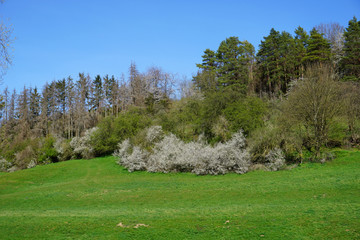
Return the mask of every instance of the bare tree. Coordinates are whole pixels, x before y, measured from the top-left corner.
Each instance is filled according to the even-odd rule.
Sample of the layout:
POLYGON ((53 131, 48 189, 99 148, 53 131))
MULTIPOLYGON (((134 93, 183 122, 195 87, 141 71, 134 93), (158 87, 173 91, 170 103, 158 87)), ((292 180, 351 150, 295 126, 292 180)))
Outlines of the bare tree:
POLYGON ((123 73, 119 84, 119 98, 118 102, 120 105, 120 110, 126 110, 129 105, 131 105, 132 101, 131 94, 131 90, 126 81, 125 82, 125 77, 123 73))
POLYGON ((196 96, 194 95, 199 94, 199 91, 196 90, 193 81, 189 80, 188 80, 186 76, 185 75, 179 84, 179 89, 181 99, 182 98, 186 98, 196 96))
POLYGON ((323 34, 324 37, 328 40, 331 45, 332 59, 334 65, 337 65, 343 55, 344 37, 344 27, 342 26, 338 23, 329 23, 325 24, 324 23, 320 24, 315 27, 318 32, 323 34))
MULTIPOLYGON (((14 40, 12 36, 13 30, 12 26, 4 22, 4 20, 1 20, 0 23, 0 73, 0 77, 2 77, 5 73, 8 67, 12 62, 12 56, 11 54, 12 50, 11 45, 14 40)), ((0 3, 4 3, 4 0, 1 0, 0 3)))
POLYGON ((67 133, 67 138, 70 139, 74 136, 74 125, 75 105, 75 86, 72 78, 69 76, 66 81, 66 98, 67 104, 66 102, 67 110, 67 121, 66 119, 67 125, 66 129, 67 133))
POLYGON ((170 98, 174 93, 175 79, 175 75, 170 73, 164 72, 161 68, 157 67, 151 67, 147 72, 145 75, 146 80, 149 93, 152 94, 155 99, 160 100, 165 97, 170 98))
POLYGON ((348 123, 348 130, 350 134, 349 139, 351 144, 359 144, 360 142, 360 130, 359 126, 360 116, 360 84, 357 82, 346 82, 346 84, 344 83, 344 92, 343 96, 345 101, 346 107, 345 109, 344 107, 344 114, 347 119, 348 123))
POLYGON ((309 139, 311 145, 317 157, 319 158, 320 148, 326 143, 329 123, 341 110, 343 105, 340 87, 339 83, 336 79, 334 72, 331 67, 322 65, 315 65, 308 68, 305 73, 303 80, 299 80, 291 90, 289 93, 288 98, 284 103, 284 113, 288 119, 295 124, 299 124, 305 127, 306 131, 306 138, 309 139))
POLYGON ((144 76, 138 71, 135 63, 131 63, 129 70, 129 81, 131 92, 132 103, 136 106, 144 106, 147 90, 148 87, 147 82, 144 76))

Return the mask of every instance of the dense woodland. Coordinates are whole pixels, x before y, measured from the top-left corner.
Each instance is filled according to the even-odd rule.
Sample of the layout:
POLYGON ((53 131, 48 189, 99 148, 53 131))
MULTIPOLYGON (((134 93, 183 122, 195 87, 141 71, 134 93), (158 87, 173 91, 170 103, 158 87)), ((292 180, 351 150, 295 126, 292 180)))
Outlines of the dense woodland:
POLYGON ((49 163, 79 158, 90 158, 114 153, 120 143, 129 138, 132 144, 141 146, 151 152, 151 143, 147 143, 146 136, 152 126, 160 126, 164 134, 172 134, 187 147, 187 143, 203 141, 214 149, 224 147, 226 142, 231 142, 235 133, 242 134, 247 138, 244 147, 248 149, 250 161, 255 164, 264 164, 271 154, 280 155, 289 163, 298 163, 304 161, 322 161, 330 158, 327 149, 335 147, 360 147, 360 22, 354 17, 345 28, 335 23, 317 25, 309 33, 299 26, 292 34, 271 29, 269 35, 262 40, 257 52, 252 44, 237 37, 230 37, 221 42, 217 50, 205 49, 201 64, 197 64, 198 71, 191 81, 181 81, 174 75, 154 66, 145 72, 139 72, 134 62, 130 66, 127 80, 123 75, 119 80, 113 76, 91 76, 81 73, 75 78, 68 77, 50 82, 44 86, 31 88, 25 87, 19 92, 4 87, 1 93, 0 116, 0 170, 12 171, 49 163))

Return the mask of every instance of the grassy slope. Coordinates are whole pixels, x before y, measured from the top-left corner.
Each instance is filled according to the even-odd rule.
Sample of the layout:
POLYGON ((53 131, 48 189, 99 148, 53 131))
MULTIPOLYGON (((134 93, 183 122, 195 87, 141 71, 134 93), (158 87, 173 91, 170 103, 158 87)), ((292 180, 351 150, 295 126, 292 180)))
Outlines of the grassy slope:
POLYGON ((63 162, 22 171, 0 175, 0 239, 146 239, 319 239, 360 239, 360 152, 347 152, 343 151, 340 158, 327 164, 305 164, 301 167, 289 171, 271 172, 253 172, 243 175, 230 174, 223 176, 197 176, 190 174, 154 174, 143 172, 129 173, 116 164, 113 157, 63 162), (133 226, 138 223, 146 224, 150 227, 130 228, 116 227, 121 222, 126 225, 133 226))

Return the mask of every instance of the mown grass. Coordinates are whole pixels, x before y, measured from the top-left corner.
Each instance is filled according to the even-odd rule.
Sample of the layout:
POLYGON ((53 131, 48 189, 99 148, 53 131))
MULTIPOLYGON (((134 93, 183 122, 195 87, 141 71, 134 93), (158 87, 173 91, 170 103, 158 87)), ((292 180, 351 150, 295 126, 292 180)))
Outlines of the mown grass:
POLYGON ((360 152, 340 151, 336 160, 325 164, 305 164, 300 167, 287 171, 271 172, 256 171, 242 175, 230 174, 222 176, 197 176, 190 174, 158 174, 142 172, 129 173, 117 164, 113 157, 68 161, 0 175, 0 239, 360 239, 360 152), (129 227, 125 228, 117 226, 120 222, 129 227), (139 223, 149 225, 132 228, 139 223))

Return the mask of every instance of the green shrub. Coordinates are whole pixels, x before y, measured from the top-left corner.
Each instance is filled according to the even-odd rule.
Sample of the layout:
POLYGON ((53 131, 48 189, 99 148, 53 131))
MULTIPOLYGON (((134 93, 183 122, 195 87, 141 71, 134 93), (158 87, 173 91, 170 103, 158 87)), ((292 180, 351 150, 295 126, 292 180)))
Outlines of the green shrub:
POLYGON ((165 132, 171 132, 184 141, 188 142, 194 140, 194 136, 195 137, 202 133, 201 125, 201 121, 203 108, 203 103, 201 99, 185 98, 181 100, 177 101, 172 104, 172 108, 167 112, 159 115, 159 123, 162 127, 165 132))
POLYGON ((334 147, 341 147, 346 139, 347 137, 348 127, 346 119, 340 118, 342 117, 336 117, 329 125, 329 130, 328 134, 327 147, 333 148, 334 147))
POLYGON ((232 132, 236 132, 242 129, 246 135, 248 134, 257 128, 262 127, 264 123, 263 119, 267 109, 266 105, 260 98, 256 97, 246 97, 245 99, 241 99, 235 102, 228 105, 224 110, 224 114, 226 118, 230 124, 230 129, 232 132))
POLYGON ((142 110, 138 108, 134 108, 116 117, 118 118, 110 117, 104 118, 97 126, 98 129, 92 134, 91 138, 90 143, 94 151, 95 156, 99 156, 103 155, 110 154, 116 149, 118 143, 124 140, 137 134, 141 130, 145 128, 151 124, 151 118, 142 110))
POLYGON ((55 144, 55 138, 51 136, 47 136, 43 141, 42 146, 39 150, 39 154, 38 161, 40 163, 50 163, 57 162, 58 160, 58 153, 55 148, 54 146, 55 144))

